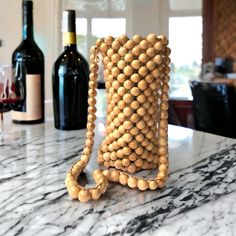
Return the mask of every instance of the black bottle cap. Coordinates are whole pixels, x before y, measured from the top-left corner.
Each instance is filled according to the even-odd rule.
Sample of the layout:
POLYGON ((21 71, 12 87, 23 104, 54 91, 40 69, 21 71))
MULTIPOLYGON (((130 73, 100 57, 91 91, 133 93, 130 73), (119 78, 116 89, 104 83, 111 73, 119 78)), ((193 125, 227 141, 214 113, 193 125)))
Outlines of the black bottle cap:
POLYGON ((23 0, 22 5, 24 13, 25 12, 32 11, 33 9, 33 1, 31 0, 23 0))
POLYGON ((76 18, 76 11, 74 10, 65 10, 63 11, 62 28, 63 32, 75 32, 76 30, 75 22, 76 18))

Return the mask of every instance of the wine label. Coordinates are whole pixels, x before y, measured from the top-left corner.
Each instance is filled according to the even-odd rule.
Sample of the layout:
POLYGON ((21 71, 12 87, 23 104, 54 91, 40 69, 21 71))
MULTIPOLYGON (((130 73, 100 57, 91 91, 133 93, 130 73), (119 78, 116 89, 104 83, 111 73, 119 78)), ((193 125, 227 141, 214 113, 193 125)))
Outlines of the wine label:
POLYGON ((76 36, 75 32, 63 32, 63 46, 71 45, 76 44, 76 36))
POLYGON ((26 121, 31 121, 38 120, 42 118, 42 114, 41 95, 41 78, 40 74, 27 74, 26 77, 26 112, 14 111, 12 111, 12 118, 13 120, 26 121))

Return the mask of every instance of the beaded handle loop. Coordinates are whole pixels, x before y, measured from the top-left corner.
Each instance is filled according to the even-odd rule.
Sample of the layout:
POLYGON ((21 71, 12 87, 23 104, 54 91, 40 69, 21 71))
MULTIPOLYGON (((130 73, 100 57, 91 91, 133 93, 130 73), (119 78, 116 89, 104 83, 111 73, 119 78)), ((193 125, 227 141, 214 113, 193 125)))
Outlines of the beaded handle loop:
POLYGON ((169 65, 170 61, 169 56, 171 50, 167 47, 168 41, 165 36, 157 36, 154 34, 149 34, 146 39, 136 34, 130 41, 125 34, 116 39, 109 36, 101 40, 97 40, 96 45, 91 48, 90 65, 89 97, 88 102, 88 120, 85 146, 80 160, 75 163, 67 174, 65 181, 69 195, 73 199, 77 199, 82 202, 99 199, 101 195, 106 192, 108 185, 108 181, 119 182, 123 185, 127 185, 131 188, 137 188, 142 191, 149 189, 153 190, 164 187, 168 174, 168 145, 167 141, 168 117, 168 92, 169 88, 168 83, 170 78, 168 75, 170 71, 169 65), (107 93, 107 103, 106 136, 99 149, 98 159, 98 163, 104 165, 107 169, 93 171, 93 177, 97 185, 92 188, 86 188, 78 184, 77 178, 87 165, 91 156, 95 133, 96 91, 97 86, 99 53, 103 55, 104 72, 104 76, 107 93), (154 169, 158 167, 158 172, 156 178, 152 179, 145 179, 131 175, 135 172, 144 169, 154 169), (112 170, 108 169, 109 167, 116 167, 112 170))

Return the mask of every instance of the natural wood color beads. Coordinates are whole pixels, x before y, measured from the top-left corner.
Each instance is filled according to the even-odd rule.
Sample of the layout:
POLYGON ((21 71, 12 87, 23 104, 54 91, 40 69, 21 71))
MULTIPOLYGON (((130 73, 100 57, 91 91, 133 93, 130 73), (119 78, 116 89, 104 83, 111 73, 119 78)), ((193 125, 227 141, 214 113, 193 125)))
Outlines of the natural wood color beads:
POLYGON ((108 180, 121 183, 123 185, 127 185, 131 188, 137 188, 142 191, 148 189, 153 190, 164 187, 165 182, 168 174, 168 137, 167 133, 168 121, 168 94, 169 88, 168 83, 170 79, 168 75, 170 68, 169 66, 170 62, 169 55, 171 50, 167 47, 168 41, 165 36, 161 35, 150 34, 145 38, 139 35, 134 35, 132 39, 128 39, 127 35, 122 35, 116 39, 110 36, 97 40, 96 45, 91 48, 90 65, 88 110, 88 119, 85 146, 80 160, 75 163, 67 175, 65 181, 69 194, 72 199, 77 199, 82 202, 99 199, 106 190, 108 185, 108 180), (96 90, 98 83, 98 67, 99 53, 103 56, 102 60, 104 67, 104 77, 107 94, 107 103, 106 136, 99 148, 97 160, 101 164, 106 168, 112 167, 116 169, 97 170, 93 172, 93 176, 96 183, 95 187, 88 189, 79 185, 77 179, 89 161, 94 143, 94 133, 96 114, 96 90), (144 179, 132 176, 136 171, 150 169, 158 168, 158 172, 156 178, 152 179, 144 179))

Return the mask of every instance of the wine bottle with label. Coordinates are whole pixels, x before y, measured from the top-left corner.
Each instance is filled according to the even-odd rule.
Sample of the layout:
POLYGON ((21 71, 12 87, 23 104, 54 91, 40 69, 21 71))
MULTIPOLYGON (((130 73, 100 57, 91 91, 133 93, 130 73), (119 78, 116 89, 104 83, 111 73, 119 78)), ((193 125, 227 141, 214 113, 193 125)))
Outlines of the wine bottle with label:
POLYGON ((44 56, 42 52, 36 43, 34 39, 33 24, 33 4, 32 0, 22 0, 23 22, 23 28, 22 26, 23 37, 22 41, 18 47, 14 51, 12 56, 13 72, 16 81, 20 82, 24 88, 24 97, 23 101, 20 106, 12 111, 12 118, 14 122, 19 123, 33 124, 34 123, 40 123, 44 121, 44 56))
POLYGON ((63 12, 63 18, 62 22, 63 36, 64 52, 59 56, 54 65, 52 77, 53 98, 54 114, 54 120, 55 128, 63 130, 73 130, 86 128, 87 121, 88 97, 89 68, 89 66, 87 62, 83 56, 77 51, 76 40, 76 26, 75 24, 76 14, 74 10, 67 10, 63 12))

